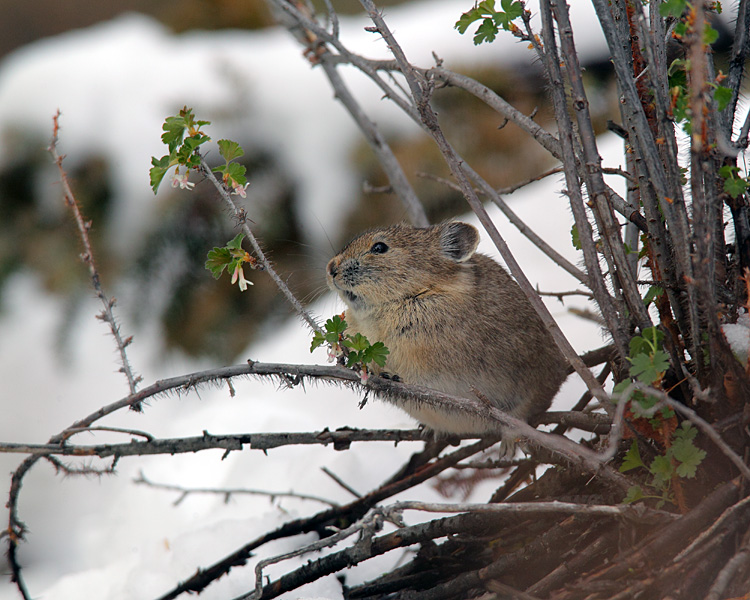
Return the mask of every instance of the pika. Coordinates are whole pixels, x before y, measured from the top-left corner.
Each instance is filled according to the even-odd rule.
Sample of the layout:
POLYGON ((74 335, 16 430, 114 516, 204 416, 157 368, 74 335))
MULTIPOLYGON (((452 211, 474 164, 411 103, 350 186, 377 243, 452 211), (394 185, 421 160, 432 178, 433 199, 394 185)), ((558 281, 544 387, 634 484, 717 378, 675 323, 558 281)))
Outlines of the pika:
MULTIPOLYGON (((567 373, 567 364, 530 302, 504 268, 487 256, 475 252, 480 238, 476 227, 460 222, 448 222, 426 228, 398 225, 367 231, 349 243, 327 264, 327 282, 347 305, 346 318, 351 330, 367 337, 370 342, 382 341, 390 350, 384 370, 398 376, 403 382, 422 385, 460 397, 476 398, 475 390, 499 409, 523 421, 547 410, 567 373)), ((496 422, 485 421, 463 411, 443 411, 415 401, 399 400, 395 403, 424 425, 438 433, 459 434, 487 434, 501 431, 496 422)))

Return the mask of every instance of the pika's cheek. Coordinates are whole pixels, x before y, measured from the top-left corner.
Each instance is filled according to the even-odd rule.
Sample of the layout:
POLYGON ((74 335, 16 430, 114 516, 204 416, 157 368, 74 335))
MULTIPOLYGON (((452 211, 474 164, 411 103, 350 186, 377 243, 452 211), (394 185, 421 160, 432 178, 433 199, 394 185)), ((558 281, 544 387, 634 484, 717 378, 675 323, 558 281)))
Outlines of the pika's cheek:
POLYGON ((336 273, 333 277, 335 280, 337 285, 348 288, 353 288, 359 286, 362 282, 363 270, 358 260, 348 259, 341 262, 336 268, 336 273))

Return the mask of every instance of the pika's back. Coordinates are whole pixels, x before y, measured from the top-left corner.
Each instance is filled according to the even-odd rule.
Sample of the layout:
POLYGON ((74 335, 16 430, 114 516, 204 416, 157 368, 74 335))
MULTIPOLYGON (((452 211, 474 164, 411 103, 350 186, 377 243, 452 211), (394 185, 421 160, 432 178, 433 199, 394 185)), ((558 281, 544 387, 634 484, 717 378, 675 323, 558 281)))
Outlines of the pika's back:
MULTIPOLYGON (((451 222, 426 228, 399 225, 368 231, 356 238, 328 263, 327 272, 329 286, 347 303, 347 320, 353 331, 363 333, 371 342, 382 341, 390 350, 385 369, 400 376, 405 382, 420 384, 460 396, 474 396, 477 391, 501 409, 523 419, 546 410, 565 376, 566 364, 541 320, 517 284, 500 265, 488 257, 474 253, 480 238, 477 229, 465 223, 451 222)), ((416 418, 436 430, 460 433, 492 429, 491 424, 473 422, 455 414, 439 414, 419 406, 402 406, 416 418)))

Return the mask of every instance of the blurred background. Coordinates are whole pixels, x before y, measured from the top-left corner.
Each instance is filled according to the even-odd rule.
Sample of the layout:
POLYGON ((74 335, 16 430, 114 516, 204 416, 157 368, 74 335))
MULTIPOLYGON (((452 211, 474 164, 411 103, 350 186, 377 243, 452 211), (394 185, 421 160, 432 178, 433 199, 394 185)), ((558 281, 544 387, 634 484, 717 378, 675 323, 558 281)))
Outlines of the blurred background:
MULTIPOLYGON (((10 275, 22 268, 39 272, 45 288, 65 301, 69 318, 75 320, 81 294, 88 294, 86 273, 75 258, 79 248, 68 215, 56 197, 55 175, 45 150, 55 109, 61 109, 61 147, 69 153, 65 163, 84 213, 92 222, 98 263, 105 281, 127 277, 136 301, 129 303, 133 318, 142 320, 155 314, 167 348, 177 348, 192 356, 209 356, 225 362, 234 360, 267 320, 278 321, 289 314, 268 278, 257 277, 252 294, 238 295, 228 286, 215 284, 203 266, 206 250, 233 238, 233 227, 206 185, 187 195, 164 185, 155 199, 147 186, 148 156, 164 154, 158 144, 160 120, 186 104, 215 125, 209 135, 230 137, 242 143, 251 186, 248 213, 276 264, 300 297, 311 300, 324 286, 321 266, 352 234, 369 226, 404 220, 405 212, 395 195, 363 192, 363 186, 378 188, 388 183, 375 159, 341 107, 332 101, 323 73, 311 68, 288 33, 276 29, 265 1, 132 1, 114 4, 79 0, 72 3, 5 3, 0 34, 0 260, 0 298, 10 275), (336 120, 329 126, 320 125, 327 114, 336 120)), ((453 66, 476 77, 545 126, 552 118, 543 97, 543 84, 528 52, 509 36, 490 47, 473 48, 469 35, 461 36, 451 27, 462 11, 460 3, 437 2, 402 18, 408 23, 407 44, 428 48, 447 36, 453 66)), ((499 117, 469 95, 448 88, 435 94, 444 127, 457 148, 498 189, 537 175, 553 165, 549 156, 511 124, 498 132, 499 117)), ((376 115, 434 222, 466 211, 461 195, 431 178, 449 175, 435 147, 353 73, 347 73, 348 81, 369 95, 360 100, 376 115)), ((590 78, 602 92, 594 97, 602 128, 615 100, 593 52, 588 52, 590 78)), ((382 53, 371 36, 361 42, 352 29, 352 41, 366 53, 382 53)), ((356 0, 333 2, 344 17, 360 12, 356 0)), ((58 341, 63 345, 73 320, 62 324, 58 341)))
MULTIPOLYGON (((100 310, 79 257, 81 243, 61 195, 59 176, 47 151, 55 112, 61 110, 59 149, 83 214, 92 221, 91 236, 104 289, 118 298, 117 313, 125 336, 135 335, 129 358, 146 385, 161 378, 242 361, 324 362, 326 353, 308 354, 310 337, 264 273, 245 273, 256 284, 243 294, 225 278, 216 282, 203 266, 207 251, 232 239, 237 231, 208 184, 197 181, 191 193, 163 184, 155 197, 149 186, 150 157, 166 153, 159 136, 164 119, 186 105, 212 124, 205 130, 215 141, 227 136, 243 145, 250 184, 244 204, 253 228, 283 277, 316 316, 326 318, 343 308, 325 289, 323 265, 351 236, 365 228, 407 219, 398 198, 377 190, 388 181, 348 114, 336 101, 322 71, 309 64, 301 48, 261 0, 127 0, 115 3, 86 0, 0 1, 0 329, 0 441, 42 443, 75 420, 127 394, 111 337, 94 317, 100 310)), ((252 451, 122 460, 113 479, 64 478, 42 463, 25 479, 20 510, 31 531, 20 555, 34 594, 52 598, 87 598, 127 599, 154 596, 279 522, 320 508, 289 499, 246 499, 224 503, 222 497, 193 497, 174 507, 174 497, 132 483, 143 469, 153 480, 180 485, 250 487, 313 493, 341 502, 350 497, 318 469, 323 463, 363 493, 396 470, 415 447, 369 444, 366 455, 323 448, 278 450, 266 456, 252 451)), ((409 418, 384 403, 372 402, 359 411, 357 393, 331 388, 279 391, 273 383, 238 381, 234 397, 222 388, 151 401, 143 415, 118 413, 102 424, 145 430, 156 436, 198 435, 202 432, 307 431, 327 427, 414 427, 409 418)), ((433 51, 451 68, 475 77, 554 132, 544 82, 529 50, 507 34, 479 48, 452 27, 472 1, 377 2, 410 59, 422 67, 434 64, 433 51)), ((538 145, 469 95, 447 87, 436 91, 434 101, 447 136, 468 162, 498 189, 518 184, 555 166, 538 145)), ((439 180, 449 174, 433 144, 352 67, 341 67, 342 76, 389 141, 434 222, 467 213, 461 196, 439 180)), ((570 6, 598 132, 606 132, 607 119, 618 119, 616 91, 589 3, 577 1, 570 6)), ((550 177, 508 197, 513 209, 570 260, 579 260, 570 242, 570 219, 560 177, 550 177)), ((533 284, 548 292, 576 287, 494 210, 495 221, 533 284)), ((341 17, 341 38, 352 50, 371 58, 388 58, 383 42, 363 29, 369 24, 354 0, 332 0, 341 17)), ((597 323, 570 315, 568 308, 587 309, 584 298, 547 303, 579 352, 599 346, 603 342, 597 323)), ((232 572, 202 598, 224 598, 247 591, 253 576, 250 568, 232 572)), ((622 142, 611 134, 599 140, 608 166, 622 165, 622 142)), ((9 476, 23 457, 0 454, 0 490, 8 490, 9 476)), ((582 385, 572 377, 555 402, 557 411, 578 398, 582 385)), ((99 432, 74 439, 81 443, 124 441, 123 437, 99 432)), ((442 500, 446 497, 427 484, 414 491, 414 498, 442 500)), ((330 577, 330 588, 315 593, 326 598, 340 597, 340 583, 330 577)), ((352 577, 367 578, 367 569, 387 569, 397 560, 386 558, 352 577)), ((482 501, 496 485, 489 480, 470 497, 482 501)), ((7 579, 0 584, 0 598, 18 597, 7 579)), ((209 162, 219 154, 209 143, 209 162)))

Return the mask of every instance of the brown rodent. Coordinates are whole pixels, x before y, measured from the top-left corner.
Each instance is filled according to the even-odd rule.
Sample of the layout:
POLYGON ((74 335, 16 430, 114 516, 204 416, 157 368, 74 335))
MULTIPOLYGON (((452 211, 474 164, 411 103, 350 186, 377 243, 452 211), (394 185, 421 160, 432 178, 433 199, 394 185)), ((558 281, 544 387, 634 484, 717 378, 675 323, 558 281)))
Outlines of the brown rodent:
MULTIPOLYGON (((360 332, 372 343, 382 341, 390 350, 384 370, 399 376, 402 381, 430 387, 456 396, 474 398, 473 388, 502 411, 523 420, 545 411, 566 376, 567 364, 534 309, 516 283, 500 265, 487 256, 474 253, 480 239, 476 227, 460 222, 449 222, 426 228, 399 225, 367 231, 349 243, 327 266, 328 285, 347 303, 346 318, 351 332, 360 332)), ((400 407, 433 431, 458 434, 499 432, 497 423, 484 421, 462 411, 440 411, 418 402, 396 401, 400 407)))

